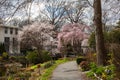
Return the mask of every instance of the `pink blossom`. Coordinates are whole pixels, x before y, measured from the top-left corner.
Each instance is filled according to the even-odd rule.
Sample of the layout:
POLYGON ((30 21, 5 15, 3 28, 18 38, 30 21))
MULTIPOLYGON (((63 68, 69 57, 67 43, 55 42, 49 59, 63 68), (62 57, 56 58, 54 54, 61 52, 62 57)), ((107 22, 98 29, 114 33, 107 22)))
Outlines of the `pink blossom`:
POLYGON ((74 24, 71 23, 67 23, 69 24, 65 24, 62 28, 60 33, 58 33, 58 49, 61 50, 61 49, 64 45, 71 44, 73 46, 82 42, 84 39, 88 39, 89 37, 89 35, 84 32, 84 28, 85 30, 87 28, 88 30, 88 26, 77 23, 72 23, 74 24))

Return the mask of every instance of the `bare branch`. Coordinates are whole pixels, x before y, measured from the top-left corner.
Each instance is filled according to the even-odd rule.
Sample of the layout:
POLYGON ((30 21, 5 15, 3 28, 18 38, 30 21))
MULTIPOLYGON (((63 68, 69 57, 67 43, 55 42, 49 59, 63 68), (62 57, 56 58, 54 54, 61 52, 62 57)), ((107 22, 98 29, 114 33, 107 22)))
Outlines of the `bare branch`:
POLYGON ((89 0, 86 0, 91 7, 93 8, 93 6, 90 2, 89 0))

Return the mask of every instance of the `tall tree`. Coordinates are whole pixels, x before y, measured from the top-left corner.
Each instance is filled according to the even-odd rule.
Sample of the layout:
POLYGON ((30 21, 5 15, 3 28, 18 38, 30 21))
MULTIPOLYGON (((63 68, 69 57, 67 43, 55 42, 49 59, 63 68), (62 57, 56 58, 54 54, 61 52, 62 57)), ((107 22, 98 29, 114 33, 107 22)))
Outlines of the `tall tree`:
MULTIPOLYGON (((103 26, 102 26, 105 31, 111 30, 112 29, 111 26, 108 25, 114 25, 114 23, 117 23, 115 22, 119 20, 120 10, 120 3, 119 5, 120 1, 120 0, 102 0, 101 4, 102 8, 102 22, 103 26)), ((93 8, 94 10, 93 5, 93 1, 95 0, 85 0, 89 2, 87 3, 92 7, 88 7, 88 10, 84 13, 87 14, 87 19, 90 20, 88 21, 92 23, 89 24, 93 25, 93 20, 92 22, 93 19, 93 14, 90 13, 93 13, 93 8)))
POLYGON ((63 25, 61 31, 58 35, 58 48, 60 52, 64 50, 65 52, 64 53, 66 53, 66 52, 69 53, 69 52, 80 53, 81 51, 81 44, 84 39, 88 39, 89 38, 89 34, 88 36, 84 31, 85 29, 90 28, 88 26, 79 24, 80 23, 72 23, 74 24, 70 23, 69 24, 65 24, 64 27, 63 25))
POLYGON ((21 1, 17 0, 11 0, 13 1, 9 0, 4 0, 0 1, 0 17, 4 19, 8 18, 6 19, 8 20, 12 17, 17 13, 17 11, 21 10, 22 8, 26 6, 26 4, 30 2, 31 1, 25 0, 19 0, 21 1))
POLYGON ((41 55, 42 51, 45 47, 46 46, 49 44, 50 44, 50 38, 52 33, 51 32, 52 28, 53 30, 53 26, 49 24, 45 23, 33 23, 33 24, 25 26, 25 28, 24 26, 22 30, 19 34, 19 41, 20 41, 23 48, 27 48, 25 47, 31 48, 31 47, 36 49, 38 52, 39 57, 42 59, 41 55))
POLYGON ((63 15, 65 11, 64 8, 64 4, 65 6, 66 1, 62 0, 46 0, 44 1, 45 9, 44 10, 40 10, 40 14, 41 14, 47 18, 47 20, 51 23, 49 24, 55 25, 59 22, 60 22, 63 15))
POLYGON ((80 0, 76 0, 78 1, 72 1, 68 2, 64 8, 65 10, 65 14, 66 12, 65 18, 72 23, 77 23, 81 21, 83 21, 81 20, 85 17, 84 12, 85 8, 89 5, 86 4, 86 1, 80 0))
POLYGON ((97 58, 97 64, 100 65, 105 65, 106 61, 106 54, 107 56, 104 44, 104 40, 102 26, 102 15, 101 4, 101 0, 94 0, 94 22, 96 29, 96 44, 97 58))
POLYGON ((115 24, 116 22, 119 18, 120 12, 120 4, 119 6, 120 1, 118 0, 113 0, 115 1, 111 0, 103 0, 102 3, 102 8, 103 6, 102 11, 102 20, 103 26, 103 30, 106 31, 110 30, 111 27, 106 25, 109 25, 114 22, 115 24))

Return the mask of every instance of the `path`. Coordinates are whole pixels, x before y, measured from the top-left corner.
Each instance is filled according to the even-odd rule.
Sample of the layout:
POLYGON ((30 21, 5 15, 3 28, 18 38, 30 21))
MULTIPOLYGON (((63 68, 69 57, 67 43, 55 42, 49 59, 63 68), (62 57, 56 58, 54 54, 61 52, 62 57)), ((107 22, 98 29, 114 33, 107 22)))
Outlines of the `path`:
POLYGON ((81 72, 79 70, 75 61, 70 61, 72 62, 68 62, 60 65, 54 70, 51 80, 82 80, 80 76, 81 76, 81 72))

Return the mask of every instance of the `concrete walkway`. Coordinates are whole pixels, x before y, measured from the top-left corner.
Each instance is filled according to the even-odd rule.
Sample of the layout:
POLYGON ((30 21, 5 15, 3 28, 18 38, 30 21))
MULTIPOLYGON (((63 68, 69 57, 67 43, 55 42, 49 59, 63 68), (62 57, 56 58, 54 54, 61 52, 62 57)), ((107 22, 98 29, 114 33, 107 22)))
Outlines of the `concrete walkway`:
POLYGON ((54 70, 51 80, 82 80, 80 76, 81 76, 81 72, 79 70, 75 61, 70 61, 72 62, 68 62, 60 65, 54 70))

